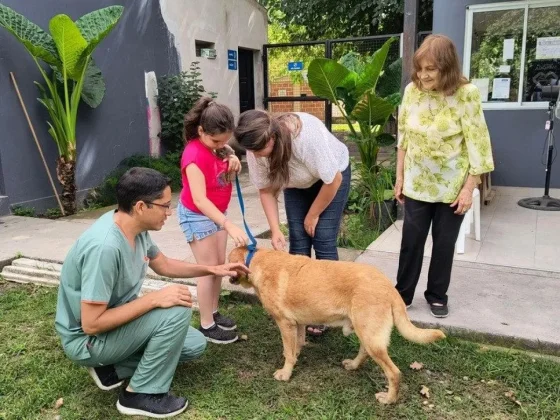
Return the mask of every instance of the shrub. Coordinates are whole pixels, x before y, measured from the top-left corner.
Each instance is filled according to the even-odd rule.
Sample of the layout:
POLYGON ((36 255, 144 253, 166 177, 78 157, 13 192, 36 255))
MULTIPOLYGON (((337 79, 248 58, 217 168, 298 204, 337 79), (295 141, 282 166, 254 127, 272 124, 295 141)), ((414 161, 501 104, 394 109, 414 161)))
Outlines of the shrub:
MULTIPOLYGON (((158 79, 158 106, 160 111, 162 128, 160 135, 161 140, 166 150, 171 153, 177 153, 182 151, 184 146, 183 135, 183 125, 184 117, 192 107, 197 100, 206 93, 200 77, 198 62, 192 62, 189 70, 176 75, 168 76, 164 76, 158 79)), ((209 91, 207 94, 215 99, 216 95, 213 93, 209 91)))
POLYGON ((159 158, 142 155, 134 155, 125 159, 103 180, 101 184, 90 192, 84 201, 84 205, 88 208, 97 208, 116 204, 117 200, 116 193, 116 186, 121 176, 129 169, 133 167, 145 167, 157 170, 171 179, 171 185, 172 191, 177 192, 181 189, 180 155, 177 153, 169 153, 163 157, 159 158))

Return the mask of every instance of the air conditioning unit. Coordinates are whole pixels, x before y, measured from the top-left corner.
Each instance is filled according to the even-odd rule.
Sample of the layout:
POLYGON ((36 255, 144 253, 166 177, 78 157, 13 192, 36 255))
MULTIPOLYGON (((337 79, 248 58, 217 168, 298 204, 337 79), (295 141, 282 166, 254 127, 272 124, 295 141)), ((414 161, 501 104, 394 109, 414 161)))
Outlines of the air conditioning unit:
POLYGON ((217 55, 216 53, 216 49, 212 48, 205 48, 201 49, 201 57, 203 57, 209 59, 215 59, 217 55))

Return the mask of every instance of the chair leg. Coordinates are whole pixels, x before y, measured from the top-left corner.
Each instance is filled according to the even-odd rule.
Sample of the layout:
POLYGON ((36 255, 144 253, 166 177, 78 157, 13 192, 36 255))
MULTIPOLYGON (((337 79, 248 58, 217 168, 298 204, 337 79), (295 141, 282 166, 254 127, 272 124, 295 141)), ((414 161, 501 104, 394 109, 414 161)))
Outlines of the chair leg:
POLYGON ((473 213, 474 219, 475 239, 478 241, 482 240, 481 239, 480 212, 481 214, 481 198, 479 194, 473 199, 473 208, 474 206, 473 213))
POLYGON ((465 229, 465 234, 468 235, 471 233, 471 224, 473 220, 472 213, 472 208, 468 210, 464 217, 465 229))

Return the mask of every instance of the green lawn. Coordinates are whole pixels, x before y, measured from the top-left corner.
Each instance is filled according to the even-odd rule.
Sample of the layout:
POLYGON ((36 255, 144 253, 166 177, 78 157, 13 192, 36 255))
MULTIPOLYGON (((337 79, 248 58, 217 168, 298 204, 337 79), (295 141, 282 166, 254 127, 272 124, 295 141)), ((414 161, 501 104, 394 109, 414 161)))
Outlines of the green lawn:
MULTIPOLYGON (((344 124, 332 124, 332 128, 331 128, 333 132, 348 132, 349 134, 350 130, 349 127, 347 123, 342 123, 344 124)), ((354 123, 353 126, 356 131, 359 131, 359 125, 356 123, 354 123)))
MULTIPOLYGON (((389 354, 404 373, 399 402, 392 406, 380 406, 373 395, 384 388, 385 380, 379 368, 369 361, 357 372, 347 372, 341 366, 342 359, 355 356, 357 343, 354 337, 344 338, 339 330, 330 330, 325 337, 315 339, 303 351, 290 383, 277 383, 271 375, 283 363, 280 337, 275 325, 260 307, 229 296, 225 300, 225 311, 237 319, 240 333, 248 335, 248 340, 225 346, 210 345, 204 357, 199 361, 178 367, 172 391, 190 398, 190 408, 179 418, 190 419, 368 419, 375 418, 398 419, 560 419, 560 364, 551 360, 507 350, 498 350, 452 338, 425 347, 406 342, 396 333, 389 354), (415 361, 423 363, 424 369, 414 372, 409 366, 415 361), (430 389, 430 398, 426 399, 419 392, 423 385, 430 389)), ((0 419, 54 419, 58 414, 63 419, 107 419, 120 418, 115 407, 117 392, 105 392, 98 390, 84 369, 75 366, 64 357, 53 329, 56 295, 56 289, 6 284, 0 280, 0 419), (55 402, 63 397, 63 405, 55 410, 55 402)))

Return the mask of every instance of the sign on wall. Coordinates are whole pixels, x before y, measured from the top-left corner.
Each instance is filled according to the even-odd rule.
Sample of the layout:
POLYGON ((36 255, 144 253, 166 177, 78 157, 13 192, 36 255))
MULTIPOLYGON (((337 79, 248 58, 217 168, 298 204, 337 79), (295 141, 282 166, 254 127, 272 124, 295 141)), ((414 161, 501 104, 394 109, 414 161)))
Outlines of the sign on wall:
POLYGON ((228 49, 228 70, 237 70, 237 51, 235 50, 228 49))
POLYGON ((301 61, 297 61, 295 62, 288 62, 288 71, 294 71, 303 70, 303 62, 301 61))
POLYGON ((560 37, 543 37, 541 38, 537 38, 536 51, 536 60, 549 59, 555 59, 560 58, 560 37))

